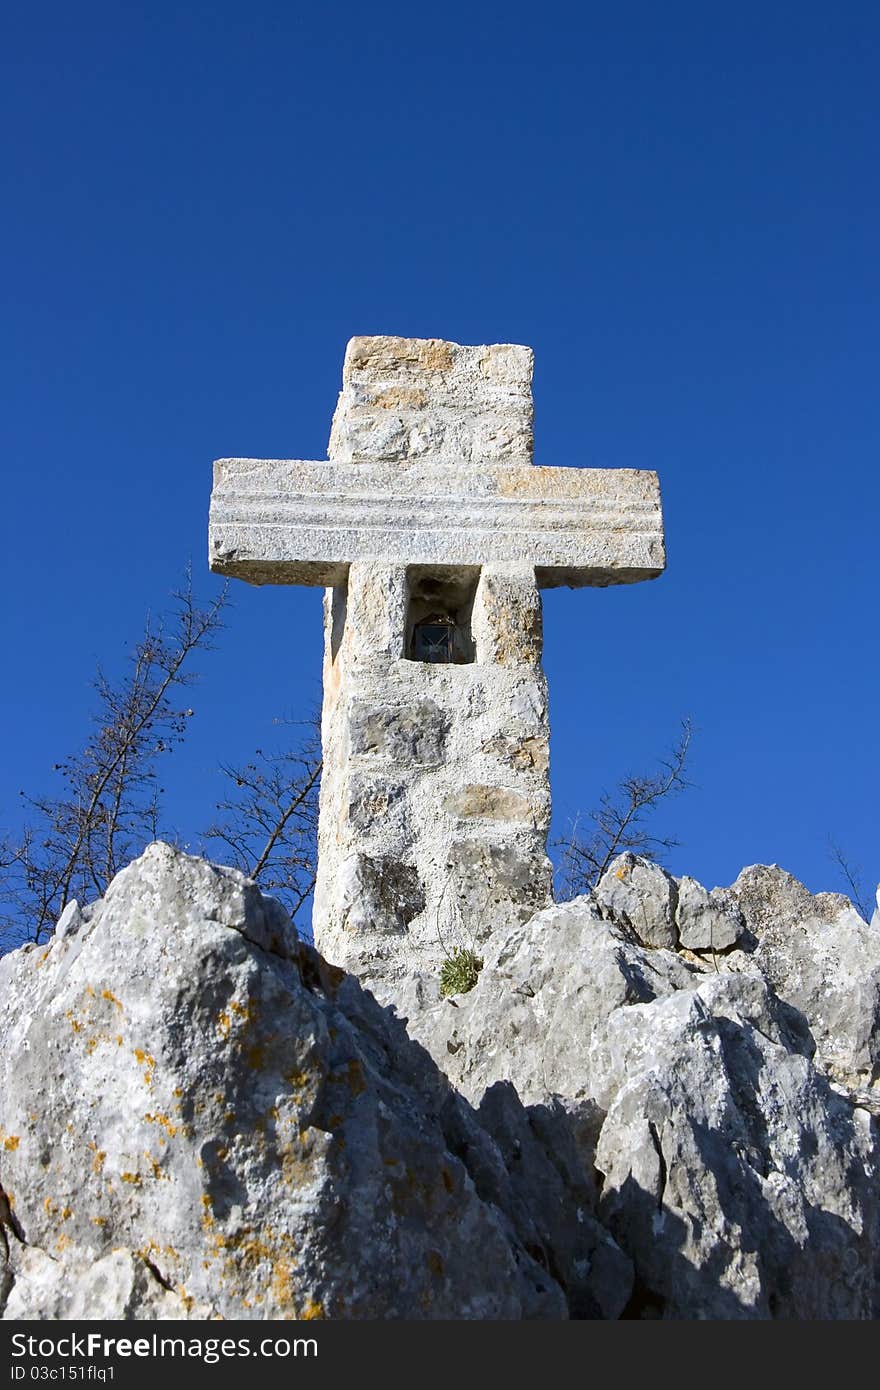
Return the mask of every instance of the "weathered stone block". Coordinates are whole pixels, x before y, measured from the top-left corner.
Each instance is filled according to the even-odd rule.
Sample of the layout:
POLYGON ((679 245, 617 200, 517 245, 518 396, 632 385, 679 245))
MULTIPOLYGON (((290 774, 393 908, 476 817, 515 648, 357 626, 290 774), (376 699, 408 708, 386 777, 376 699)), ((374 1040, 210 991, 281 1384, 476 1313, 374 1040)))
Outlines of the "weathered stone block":
MULTIPOLYGON (((278 906, 258 897, 235 870, 217 869, 167 846, 154 845, 117 877, 103 902, 90 907, 81 928, 40 948, 25 948, 0 959, 0 1209, 0 1319, 59 1320, 141 1319, 313 1320, 566 1318, 565 1284, 590 1260, 585 1221, 566 1232, 567 1185, 560 1191, 555 1146, 531 1150, 514 1177, 485 1125, 390 1013, 299 941, 291 926, 276 950, 255 944, 278 906), (556 1222, 548 1231, 538 1193, 553 1194, 556 1222), (493 1175, 491 1194, 482 1196, 482 1173, 493 1175)), ((529 1117, 511 1098, 505 1110, 506 1131, 528 1134, 529 1117)))
POLYGON ((445 797, 444 808, 452 815, 463 819, 474 818, 497 821, 535 824, 535 813, 527 798, 520 793, 507 788, 485 785, 468 785, 445 797))
POLYGON ((725 951, 735 946, 746 933, 745 919, 735 905, 725 903, 718 895, 709 892, 693 878, 684 875, 678 882, 678 894, 676 917, 680 946, 696 951, 725 951))
POLYGON ((538 665, 541 659, 543 636, 541 599, 532 567, 487 565, 482 568, 474 606, 473 627, 479 661, 503 666, 518 665, 538 665))
POLYGON ((398 659, 402 654, 404 626, 407 602, 406 575, 400 568, 353 563, 349 569, 346 602, 346 621, 351 658, 354 662, 374 662, 378 658, 398 659))
POLYGON ((347 819, 353 830, 366 834, 379 827, 385 839, 412 839, 412 833, 408 811, 407 789, 402 783, 381 779, 362 777, 356 774, 350 780, 347 819))
POLYGON ((530 463, 532 451, 531 349, 517 345, 465 346, 434 339, 407 339, 391 337, 361 337, 350 340, 343 365, 343 385, 332 426, 328 453, 337 462, 394 462, 444 459, 483 466, 486 462, 530 463))
POLYGON ((449 716, 435 702, 426 699, 417 701, 409 708, 380 707, 371 708, 360 702, 353 702, 350 715, 350 742, 353 755, 374 755, 399 765, 439 766, 444 761, 447 735, 449 730, 449 716))
POLYGON ((416 868, 397 859, 374 859, 362 854, 352 854, 339 868, 339 895, 342 925, 345 930, 356 933, 373 932, 403 934, 411 920, 425 909, 425 895, 416 868))
POLYGON ((478 940, 488 936, 509 907, 514 920, 526 921, 535 912, 546 906, 551 896, 551 866, 537 843, 506 843, 497 841, 459 840, 451 845, 445 866, 452 876, 451 883, 465 929, 478 940))
POLYGON ((598 901, 612 917, 626 924, 644 945, 675 949, 678 943, 675 919, 678 894, 676 880, 660 866, 642 857, 627 852, 614 859, 600 880, 595 890, 598 901))
POLYGON ((549 767, 549 742, 547 738, 534 735, 527 735, 520 737, 506 733, 498 733, 484 743, 481 748, 482 752, 496 758, 501 762, 519 771, 533 771, 545 774, 549 767))
POLYGON ((412 460, 408 464, 226 459, 215 462, 208 553, 212 570, 253 583, 343 584, 351 562, 429 566, 531 565, 540 587, 628 584, 659 575, 665 564, 658 475, 650 471, 536 467, 484 461, 479 469, 459 463, 412 460))

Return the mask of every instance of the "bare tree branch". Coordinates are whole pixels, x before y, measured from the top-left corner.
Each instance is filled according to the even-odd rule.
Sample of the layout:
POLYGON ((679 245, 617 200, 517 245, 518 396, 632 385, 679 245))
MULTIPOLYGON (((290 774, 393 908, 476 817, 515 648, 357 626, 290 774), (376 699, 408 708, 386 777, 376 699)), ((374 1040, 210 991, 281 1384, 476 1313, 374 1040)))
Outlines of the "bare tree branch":
POLYGON ((277 752, 257 751, 253 761, 241 767, 220 765, 235 790, 216 806, 222 816, 205 831, 204 839, 224 846, 233 865, 257 881, 265 891, 277 893, 294 918, 311 895, 316 877, 318 804, 321 772, 320 718, 317 714, 298 726, 301 734, 293 747, 277 752))
POLYGON ((628 850, 650 859, 658 859, 664 852, 677 846, 677 839, 653 835, 644 822, 662 800, 680 792, 692 784, 685 777, 686 762, 693 734, 693 725, 689 719, 682 720, 680 735, 668 758, 661 762, 661 771, 652 775, 629 776, 622 779, 612 794, 602 793, 598 806, 586 814, 594 828, 585 835, 580 831, 580 817, 576 818, 570 834, 554 843, 561 849, 561 897, 568 899, 589 891, 597 882, 615 856, 628 850))
POLYGON ((146 622, 144 634, 133 650, 129 674, 116 685, 100 669, 93 684, 99 700, 92 733, 80 751, 54 766, 64 785, 60 795, 21 796, 29 818, 16 843, 0 847, 0 950, 28 941, 40 942, 50 931, 72 897, 100 896, 115 873, 156 835, 159 813, 156 760, 181 742, 193 709, 176 706, 172 699, 175 688, 190 685, 194 675, 186 668, 194 652, 211 648, 213 635, 221 628, 226 590, 205 608, 196 606, 189 571, 181 588, 173 596, 175 605, 167 621, 146 622))
POLYGON ((841 846, 829 836, 828 849, 829 856, 836 865, 848 889, 848 895, 859 914, 866 922, 870 922, 873 914, 873 908, 861 867, 849 860, 841 846))

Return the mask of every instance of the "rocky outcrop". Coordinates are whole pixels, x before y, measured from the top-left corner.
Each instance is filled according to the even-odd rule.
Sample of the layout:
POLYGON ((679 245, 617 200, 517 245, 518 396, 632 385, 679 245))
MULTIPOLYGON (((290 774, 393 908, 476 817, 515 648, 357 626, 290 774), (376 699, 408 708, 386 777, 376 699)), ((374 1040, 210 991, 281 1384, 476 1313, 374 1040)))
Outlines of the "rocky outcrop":
POLYGON ((426 982, 412 982, 398 1003, 411 1028, 475 1105, 485 1086, 507 1076, 532 1108, 551 1098, 566 1112, 583 1164, 595 1174, 598 1216, 636 1265, 636 1284, 629 1314, 683 1318, 867 1318, 877 1313, 876 1270, 880 1246, 876 1101, 872 1046, 880 1021, 874 987, 880 944, 846 901, 827 894, 816 900, 780 870, 747 870, 730 890, 707 890, 627 854, 611 865, 595 894, 546 911, 495 940, 473 991, 438 1003, 426 982), (843 1096, 835 1068, 842 1054, 861 1065, 859 1090, 843 1096), (685 944, 692 925, 711 921, 713 947, 702 955, 685 944), (848 1022, 842 1004, 846 970, 855 1010, 848 1022))
POLYGON ((681 947, 699 953, 714 954, 725 951, 745 941, 746 923, 736 901, 725 890, 714 889, 709 892, 693 878, 683 876, 679 881, 657 864, 627 851, 618 856, 609 866, 598 882, 592 898, 610 919, 626 927, 644 946, 674 949, 681 947))
POLYGON ((102 901, 82 914, 72 909, 49 946, 24 948, 0 961, 0 1164, 4 1314, 7 1318, 116 1317, 558 1318, 578 1314, 618 1316, 632 1288, 631 1264, 589 1213, 589 1194, 576 1157, 564 1159, 552 1106, 531 1116, 510 1087, 485 1097, 479 1113, 469 1106, 390 1012, 298 940, 282 908, 239 875, 156 843, 116 878, 102 901))
POLYGON ((635 1261, 642 1306, 673 1318, 870 1318, 876 1314, 875 1289, 878 1246, 877 1142, 869 1115, 838 1096, 810 1063, 810 1035, 757 977, 718 974, 694 990, 614 1014, 592 1040, 591 1071, 601 1081, 600 1100, 607 1107, 594 1162, 604 1178, 600 1216, 635 1261))
POLYGON ((397 1014, 299 940, 282 908, 243 877, 156 843, 116 878, 101 903, 67 910, 49 946, 24 948, 0 961, 0 1306, 6 1319, 39 1318, 804 1318, 876 1318, 880 1217, 876 1067, 878 938, 843 898, 809 893, 775 866, 747 869, 730 889, 707 890, 628 855, 612 863, 596 892, 495 933, 473 991, 440 1001, 435 981, 413 976, 397 994, 397 1014))
POLYGON ((582 1102, 590 1106, 596 1084, 589 1072, 589 1045, 594 1029, 616 1010, 696 987, 703 977, 696 966, 672 952, 647 948, 634 940, 625 926, 604 921, 595 904, 583 899, 547 909, 525 924, 498 937, 489 950, 475 990, 438 1003, 427 982, 412 983, 399 1002, 400 1012, 409 1015, 410 1032, 436 1057, 456 1086, 476 1104, 489 1084, 509 1079, 525 1104, 542 1103, 549 1096, 562 1096, 569 1109, 582 1102))
POLYGON ((809 1021, 820 1056, 832 1076, 851 1087, 871 1085, 880 1076, 880 931, 867 925, 843 895, 824 893, 812 895, 792 876, 775 865, 745 868, 730 889, 757 944, 749 960, 738 962, 743 968, 758 969, 781 997, 803 1012, 809 1021))

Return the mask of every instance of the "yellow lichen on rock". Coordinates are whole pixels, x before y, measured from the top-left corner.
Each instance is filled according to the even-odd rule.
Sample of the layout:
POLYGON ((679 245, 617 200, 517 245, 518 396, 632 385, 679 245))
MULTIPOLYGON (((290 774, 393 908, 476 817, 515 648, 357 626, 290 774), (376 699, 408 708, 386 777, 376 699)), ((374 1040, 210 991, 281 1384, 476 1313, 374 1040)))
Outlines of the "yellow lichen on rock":
POLYGON ((146 1112, 144 1118, 146 1122, 160 1125, 167 1133, 171 1137, 175 1137, 178 1132, 178 1127, 171 1121, 167 1115, 160 1113, 146 1112))

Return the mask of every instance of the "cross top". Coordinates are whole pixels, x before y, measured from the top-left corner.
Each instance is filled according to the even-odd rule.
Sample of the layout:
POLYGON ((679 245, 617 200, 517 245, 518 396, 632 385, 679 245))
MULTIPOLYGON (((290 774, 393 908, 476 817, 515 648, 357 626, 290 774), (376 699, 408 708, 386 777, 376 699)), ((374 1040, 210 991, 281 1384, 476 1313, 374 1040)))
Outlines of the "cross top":
POLYGON ((343 384, 330 432, 329 461, 222 459, 216 463, 210 527, 210 563, 213 570, 254 583, 339 584, 351 563, 357 561, 449 566, 513 563, 533 565, 539 587, 624 584, 657 576, 665 565, 657 475, 649 471, 533 467, 532 350, 520 345, 463 346, 438 339, 353 337, 344 356, 343 384))
POLYGON ((407 339, 392 337, 355 337, 348 343, 343 368, 343 384, 331 430, 328 456, 337 463, 425 463, 480 467, 497 464, 528 466, 532 462, 532 350, 520 345, 466 346, 435 339, 407 339))

